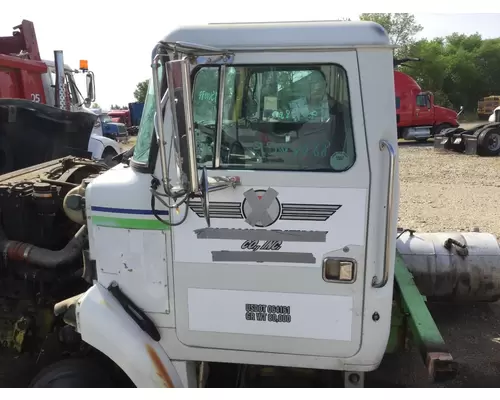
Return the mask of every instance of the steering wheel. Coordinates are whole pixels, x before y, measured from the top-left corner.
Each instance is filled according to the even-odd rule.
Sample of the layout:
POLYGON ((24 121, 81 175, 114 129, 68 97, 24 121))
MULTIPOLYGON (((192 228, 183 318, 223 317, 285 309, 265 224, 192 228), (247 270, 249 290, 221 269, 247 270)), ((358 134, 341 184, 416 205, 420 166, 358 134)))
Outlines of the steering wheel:
POLYGON ((240 155, 244 157, 245 153, 245 150, 242 144, 238 140, 234 140, 229 147, 228 160, 227 164, 240 164, 244 163, 244 159, 238 159, 238 161, 237 162, 233 162, 235 158, 233 158, 233 155, 240 155), (238 147, 240 151, 241 152, 234 152, 234 151, 236 147, 238 147))

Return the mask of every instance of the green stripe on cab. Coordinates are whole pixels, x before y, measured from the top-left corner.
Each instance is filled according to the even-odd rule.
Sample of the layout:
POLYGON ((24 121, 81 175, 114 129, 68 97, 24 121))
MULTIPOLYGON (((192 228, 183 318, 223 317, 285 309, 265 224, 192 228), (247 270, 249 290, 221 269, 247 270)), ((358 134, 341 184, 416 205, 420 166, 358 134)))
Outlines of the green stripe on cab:
POLYGON ((155 219, 146 219, 124 218, 113 217, 103 216, 92 216, 92 223, 97 226, 98 226, 127 229, 157 230, 170 230, 169 226, 155 219))

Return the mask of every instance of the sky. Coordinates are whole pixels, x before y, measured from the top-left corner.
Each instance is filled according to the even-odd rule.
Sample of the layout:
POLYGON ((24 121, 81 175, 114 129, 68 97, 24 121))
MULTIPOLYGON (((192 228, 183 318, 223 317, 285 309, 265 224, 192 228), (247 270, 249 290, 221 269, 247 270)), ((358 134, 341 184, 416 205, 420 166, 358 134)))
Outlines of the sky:
MULTIPOLYGON (((500 4, 491 1, 459 6, 460 2, 423 0, 418 2, 419 9, 394 9, 395 4, 378 2, 375 10, 372 1, 356 0, 356 8, 345 9, 338 1, 314 0, 294 2, 282 0, 254 0, 250 1, 210 0, 199 0, 183 1, 176 3, 172 0, 128 0, 120 2, 90 0, 79 2, 70 2, 62 0, 54 0, 48 3, 37 0, 23 0, 18 3, 14 2, 0 13, 0 36, 10 35, 13 27, 26 18, 34 23, 42 59, 53 59, 53 50, 63 50, 65 63, 78 69, 80 59, 86 59, 96 78, 96 102, 105 109, 113 104, 126 105, 134 100, 133 93, 137 83, 151 76, 150 56, 155 43, 177 26, 215 22, 298 21, 334 19, 345 17, 355 20, 361 12, 412 12, 424 29, 418 36, 429 38, 446 35, 456 32, 468 34, 479 33, 485 38, 500 37, 500 4), (421 13, 430 10, 436 13, 421 13), (452 10, 455 14, 443 13, 452 10)), ((77 76, 77 82, 83 94, 85 88, 83 76, 77 76)))

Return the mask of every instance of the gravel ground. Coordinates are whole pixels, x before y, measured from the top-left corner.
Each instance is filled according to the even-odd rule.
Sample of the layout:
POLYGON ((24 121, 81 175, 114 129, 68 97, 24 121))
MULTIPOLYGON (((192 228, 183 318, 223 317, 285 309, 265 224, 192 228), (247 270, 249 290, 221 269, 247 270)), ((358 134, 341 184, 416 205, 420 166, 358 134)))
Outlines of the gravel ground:
POLYGON ((482 158, 475 156, 467 156, 450 152, 439 152, 434 150, 432 146, 419 146, 406 145, 399 146, 400 154, 400 193, 399 226, 428 232, 445 231, 470 231, 477 226, 481 231, 493 233, 500 237, 500 220, 491 205, 500 204, 500 157, 482 158))

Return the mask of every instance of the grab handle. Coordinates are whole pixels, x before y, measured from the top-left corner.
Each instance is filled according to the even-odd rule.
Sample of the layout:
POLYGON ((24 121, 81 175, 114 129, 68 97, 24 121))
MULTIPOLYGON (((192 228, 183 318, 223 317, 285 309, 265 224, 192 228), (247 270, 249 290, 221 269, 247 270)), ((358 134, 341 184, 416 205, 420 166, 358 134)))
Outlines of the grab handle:
POLYGON ((374 276, 372 280, 372 287, 377 288, 383 288, 387 283, 389 279, 390 261, 390 246, 392 239, 393 212, 394 184, 395 163, 396 161, 395 152, 394 148, 388 140, 380 140, 379 145, 380 151, 387 150, 389 154, 389 168, 388 177, 387 200, 386 215, 385 220, 386 230, 384 252, 384 263, 383 261, 384 268, 382 280, 379 281, 378 277, 374 276))

